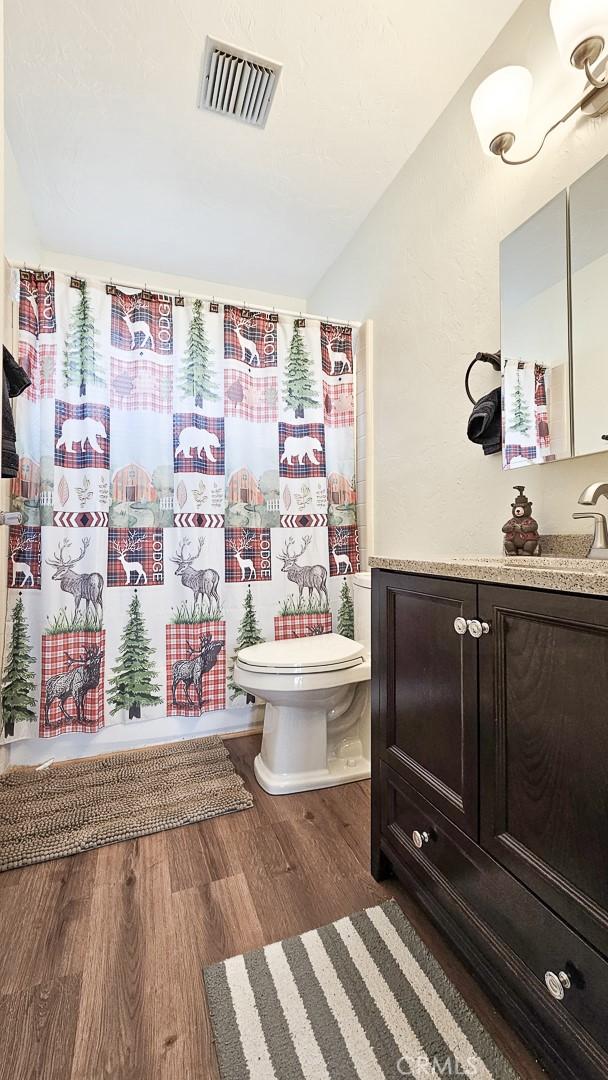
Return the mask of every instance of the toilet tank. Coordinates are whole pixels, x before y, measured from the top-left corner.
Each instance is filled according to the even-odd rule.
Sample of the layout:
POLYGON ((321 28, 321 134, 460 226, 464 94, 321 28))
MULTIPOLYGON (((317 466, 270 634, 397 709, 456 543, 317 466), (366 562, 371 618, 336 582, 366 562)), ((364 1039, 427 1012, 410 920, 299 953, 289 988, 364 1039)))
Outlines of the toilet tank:
POLYGON ((371 649, 371 571, 356 573, 353 577, 354 630, 355 641, 361 642, 369 653, 371 649))

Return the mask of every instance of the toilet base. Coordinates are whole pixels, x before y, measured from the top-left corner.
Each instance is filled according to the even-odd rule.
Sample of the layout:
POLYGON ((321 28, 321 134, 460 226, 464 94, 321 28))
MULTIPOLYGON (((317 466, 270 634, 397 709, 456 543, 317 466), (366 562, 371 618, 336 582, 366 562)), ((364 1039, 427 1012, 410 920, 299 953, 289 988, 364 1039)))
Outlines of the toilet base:
POLYGON ((254 760, 254 772, 257 781, 264 791, 272 795, 280 795, 324 788, 371 778, 371 762, 364 758, 359 758, 352 765, 339 758, 331 759, 326 769, 297 773, 282 774, 273 772, 268 767, 259 753, 254 760))
POLYGON ((270 794, 277 795, 324 788, 369 778, 371 773, 370 720, 370 698, 369 679, 357 682, 350 682, 297 692, 273 690, 273 701, 266 701, 261 751, 255 760, 255 776, 261 787, 270 794))

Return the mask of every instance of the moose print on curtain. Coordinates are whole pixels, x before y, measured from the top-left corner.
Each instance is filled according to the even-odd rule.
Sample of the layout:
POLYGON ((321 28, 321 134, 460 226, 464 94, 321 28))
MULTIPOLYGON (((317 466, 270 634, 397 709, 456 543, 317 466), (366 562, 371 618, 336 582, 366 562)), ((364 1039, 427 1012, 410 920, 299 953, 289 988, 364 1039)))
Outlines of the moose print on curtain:
POLYGON ((17 403, 18 475, 12 483, 12 509, 21 512, 23 525, 10 528, 7 574, 9 605, 2 683, 2 738, 15 739, 77 731, 92 734, 111 724, 165 717, 169 735, 173 717, 193 717, 251 701, 232 680, 236 650, 261 641, 330 632, 353 633, 351 576, 358 568, 354 459, 354 333, 351 327, 287 317, 25 269, 19 273, 19 358, 33 382, 17 403))

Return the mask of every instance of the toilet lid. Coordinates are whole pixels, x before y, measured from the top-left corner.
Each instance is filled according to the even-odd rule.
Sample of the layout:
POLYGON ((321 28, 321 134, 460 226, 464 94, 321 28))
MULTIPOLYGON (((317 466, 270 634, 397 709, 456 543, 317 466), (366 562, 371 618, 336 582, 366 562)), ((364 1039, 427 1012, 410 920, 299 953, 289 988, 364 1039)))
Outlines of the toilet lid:
POLYGON ((325 671, 352 666, 362 662, 364 655, 364 647, 357 642, 338 634, 324 634, 277 641, 265 642, 242 649, 237 656, 239 665, 259 669, 271 668, 277 671, 325 671))

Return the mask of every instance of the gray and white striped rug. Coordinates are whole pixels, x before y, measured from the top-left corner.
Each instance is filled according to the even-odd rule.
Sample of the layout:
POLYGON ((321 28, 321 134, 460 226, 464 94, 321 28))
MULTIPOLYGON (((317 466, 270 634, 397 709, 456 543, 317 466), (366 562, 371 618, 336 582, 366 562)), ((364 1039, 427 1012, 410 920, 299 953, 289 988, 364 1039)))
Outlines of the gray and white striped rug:
POLYGON ((398 1080, 403 1076, 426 1080, 456 1077, 474 1080, 517 1080, 516 1074, 403 915, 396 902, 390 901, 324 927, 206 968, 204 975, 222 1080, 398 1080))

